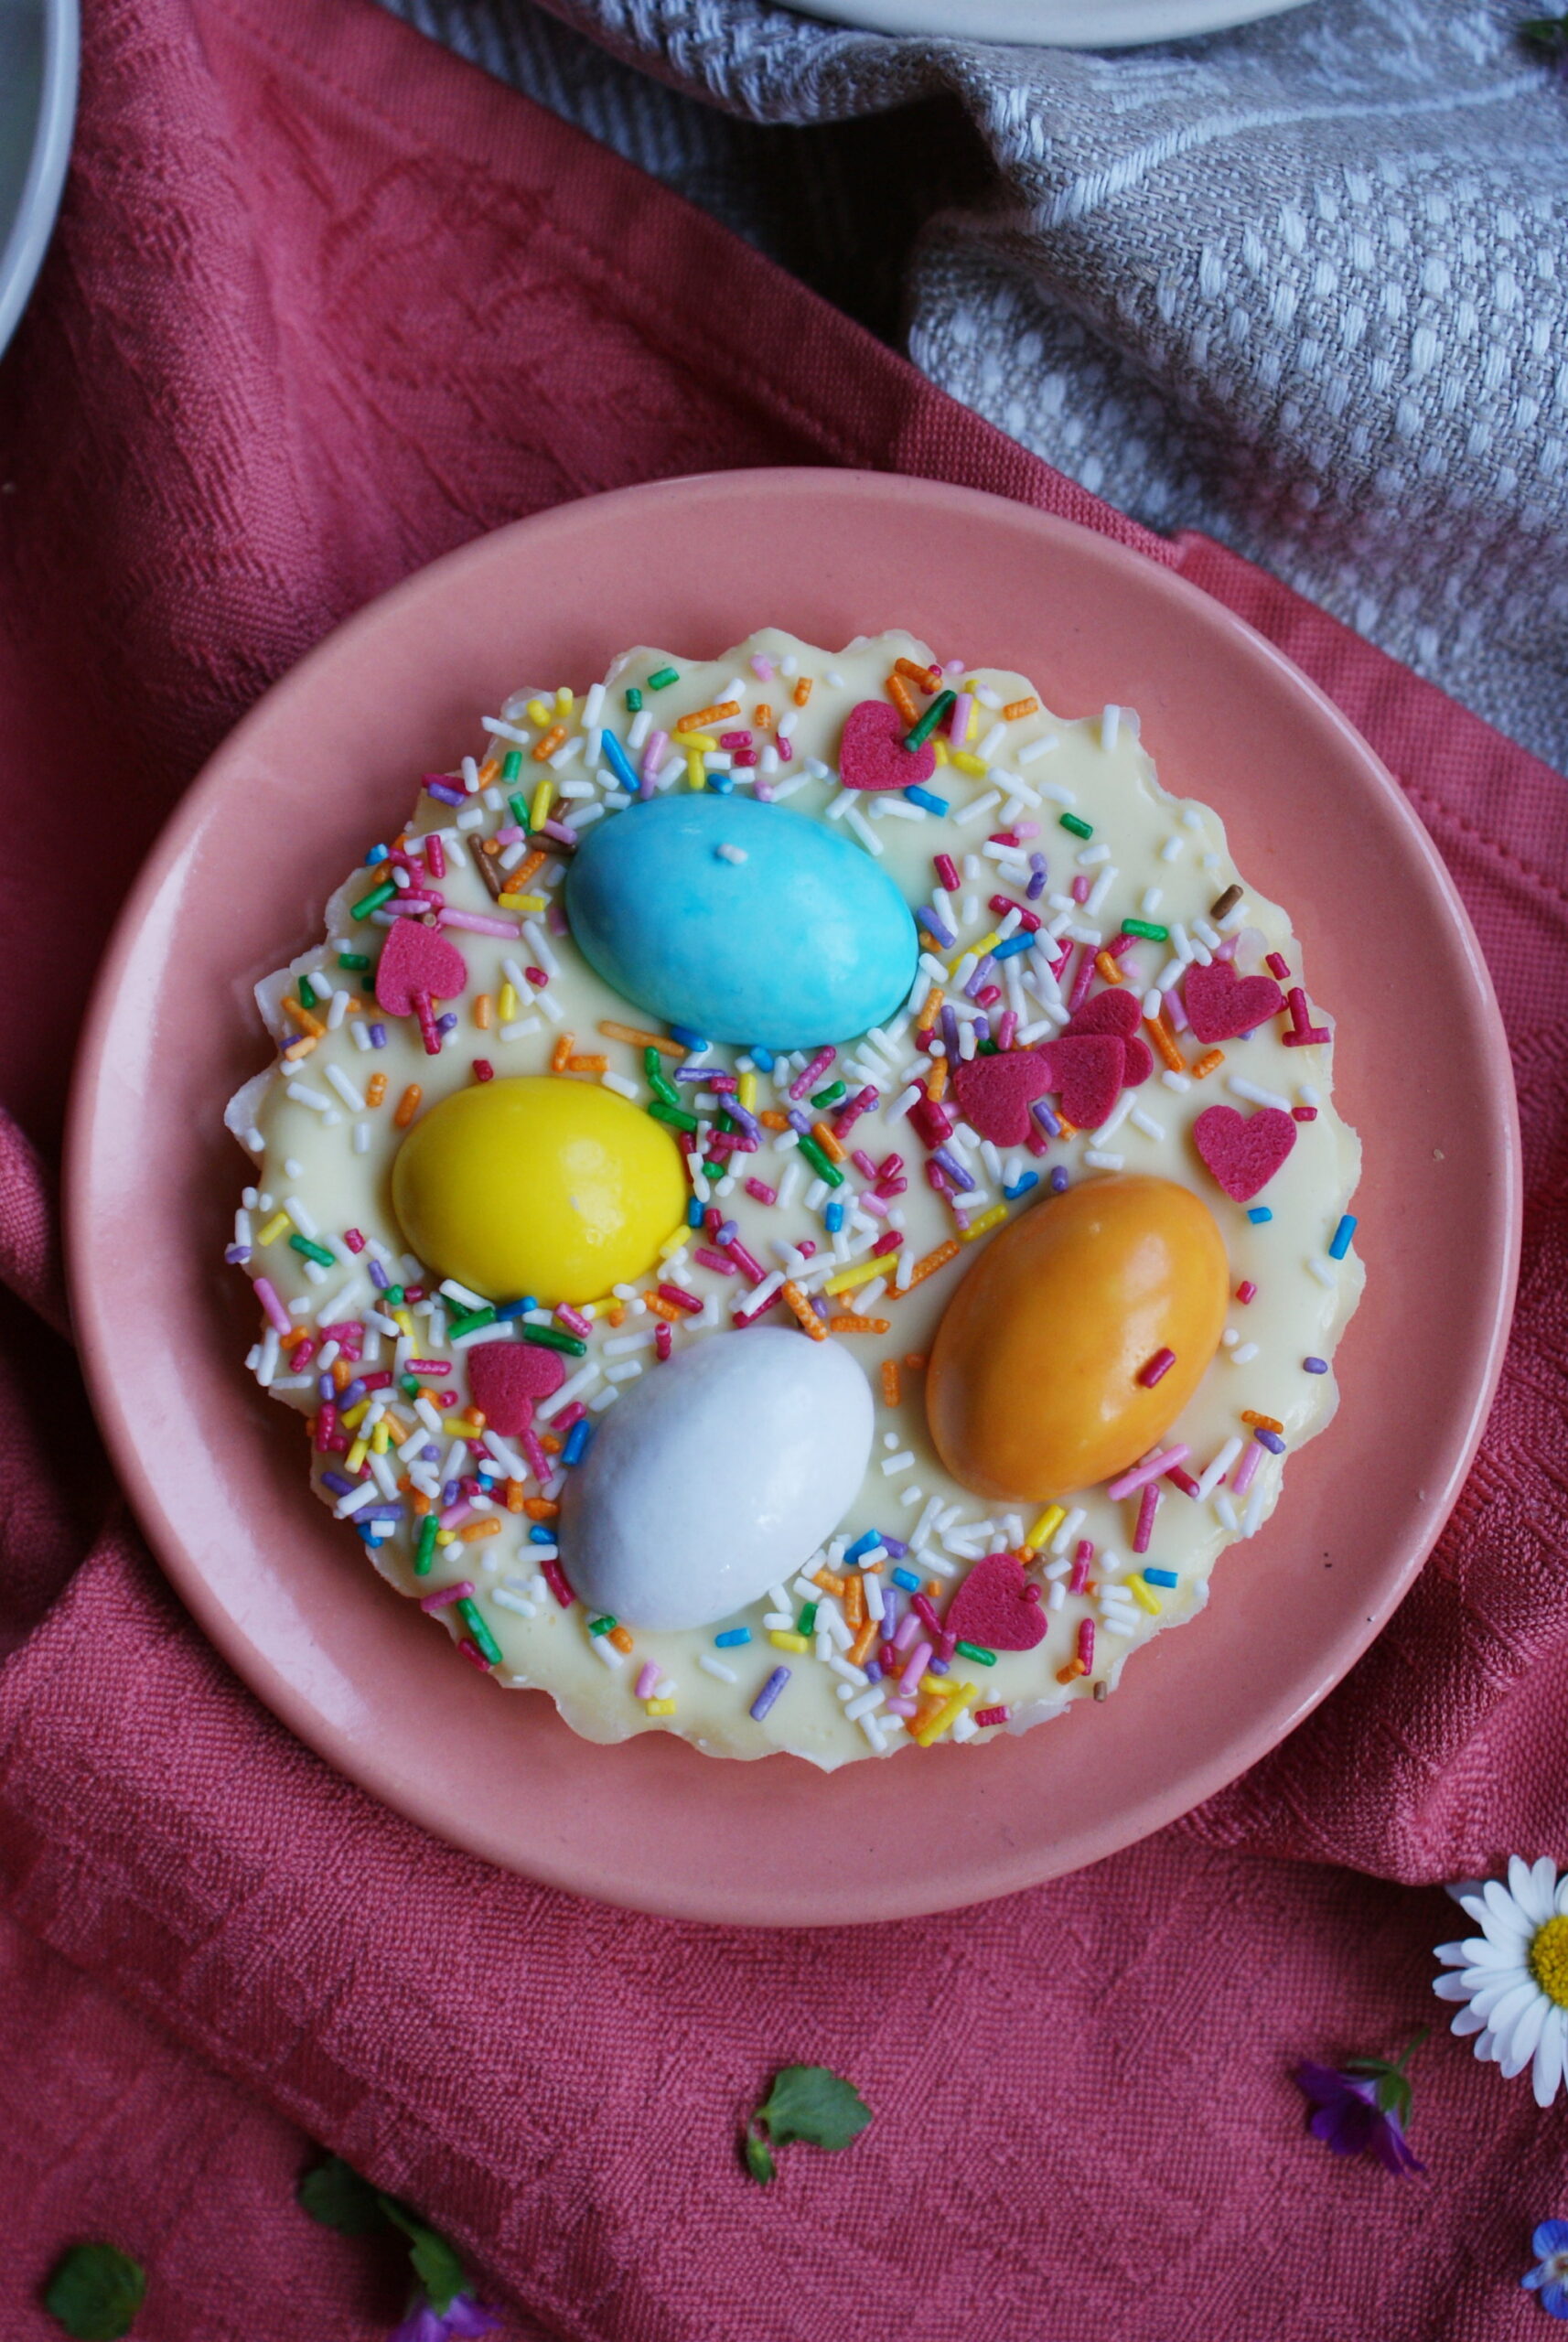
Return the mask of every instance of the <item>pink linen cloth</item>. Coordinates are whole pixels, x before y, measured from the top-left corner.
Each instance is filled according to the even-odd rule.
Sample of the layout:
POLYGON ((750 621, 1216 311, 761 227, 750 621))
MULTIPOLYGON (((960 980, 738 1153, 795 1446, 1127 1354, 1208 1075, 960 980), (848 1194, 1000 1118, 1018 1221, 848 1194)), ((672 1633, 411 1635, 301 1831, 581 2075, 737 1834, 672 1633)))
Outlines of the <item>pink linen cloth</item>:
POLYGON ((108 2234, 150 2266, 149 2342, 373 2336, 398 2314, 398 2286, 370 2247, 312 2229, 290 2200, 310 2139, 328 2143, 456 2238, 516 2334, 605 2342, 855 2342, 871 2333, 950 2342, 1484 2341, 1538 2330, 1519 2283, 1533 2223, 1568 2209, 1568 2130, 1444 2036, 1417 2058, 1419 2180, 1337 2164, 1306 2137, 1290 2061, 1393 2049, 1432 2019, 1430 1947, 1456 1925, 1434 1881, 1568 1845, 1564 1438, 1568 803, 1561 779, 1268 578, 1198 537, 1164 544, 1053 474, 721 230, 604 152, 358 0, 101 0, 88 12, 81 126, 59 242, 0 381, 0 767, 5 778, 0 1130, 0 2167, 8 2218, 0 2281, 6 2342, 54 2334, 36 2289, 63 2243, 108 2234), (809 1935, 682 1927, 572 1901, 453 1853, 338 1779, 262 1711, 192 1629, 126 1518, 96 1441, 68 1341, 53 1191, 65 1074, 96 959, 137 861, 199 762, 262 689, 351 608, 435 553, 520 512, 635 479, 725 465, 795 461, 864 463, 984 486, 1115 532, 1237 607, 1322 682, 1391 763, 1450 865, 1488 953, 1514 1054, 1527 1144, 1528 1242, 1516 1337, 1484 1451, 1440 1548, 1396 1618, 1339 1692, 1272 1757, 1184 1822, 1083 1875, 939 1919, 809 1935), (822 2058, 854 2076, 877 2119, 842 2157, 795 2150, 766 2193, 741 2173, 734 2136, 775 2064, 822 2058))

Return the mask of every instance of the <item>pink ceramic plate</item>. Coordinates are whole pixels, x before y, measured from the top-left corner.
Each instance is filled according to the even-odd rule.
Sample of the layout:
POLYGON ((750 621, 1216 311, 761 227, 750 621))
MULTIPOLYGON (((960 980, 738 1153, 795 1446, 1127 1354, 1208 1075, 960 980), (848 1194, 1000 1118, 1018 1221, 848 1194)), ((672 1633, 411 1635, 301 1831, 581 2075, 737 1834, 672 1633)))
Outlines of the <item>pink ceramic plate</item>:
POLYGON ((346 624, 261 701, 194 785, 139 880, 103 972, 79 1069, 68 1185, 71 1263, 83 1354, 113 1456, 152 1543, 200 1625, 262 1699, 337 1767, 441 1836, 543 1882, 667 1915, 780 1925, 889 1918, 996 1896, 1096 1860, 1176 1817, 1240 1772, 1324 1697, 1380 1627, 1429 1550, 1457 1492, 1486 1416, 1506 1335, 1517 1253, 1517 1137, 1507 1053, 1477 943, 1438 858, 1388 774, 1326 699, 1262 639, 1198 591, 1102 537, 989 495, 894 477, 785 468, 673 481, 592 499, 515 525, 437 563, 346 624), (250 986, 317 936, 326 894, 372 840, 406 818, 414 778, 469 746, 475 717, 522 681, 589 682, 616 650, 641 640, 707 659, 765 621, 831 646, 893 624, 1031 677, 1060 713, 1134 704, 1166 784, 1219 809, 1243 869, 1290 908, 1307 951, 1314 994, 1338 1013, 1341 1099, 1367 1144, 1357 1243, 1369 1268, 1368 1295, 1341 1350, 1342 1412, 1292 1467, 1280 1512, 1255 1542, 1219 1562, 1207 1614, 1136 1657, 1117 1696, 1012 1742, 855 1765, 829 1778, 793 1758, 718 1762, 657 1735, 608 1749, 576 1740, 542 1695, 498 1692, 371 1574, 359 1547, 306 1492, 297 1424, 244 1376, 250 1295, 220 1258, 244 1162, 220 1123, 229 1093, 266 1058, 250 986), (1379 923, 1422 973, 1392 1020, 1355 873, 1377 873, 1379 923))

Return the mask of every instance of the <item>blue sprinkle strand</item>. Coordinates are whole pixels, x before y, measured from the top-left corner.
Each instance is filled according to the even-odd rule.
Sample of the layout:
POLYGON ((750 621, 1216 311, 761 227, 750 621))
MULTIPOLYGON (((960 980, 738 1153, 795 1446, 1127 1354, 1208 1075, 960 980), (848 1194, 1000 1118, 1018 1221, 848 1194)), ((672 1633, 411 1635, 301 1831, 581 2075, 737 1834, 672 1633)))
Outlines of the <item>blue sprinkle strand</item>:
POLYGON ((1356 1216, 1347 1214, 1340 1219, 1328 1249, 1328 1257, 1337 1261, 1344 1259, 1348 1250, 1358 1224, 1356 1216))

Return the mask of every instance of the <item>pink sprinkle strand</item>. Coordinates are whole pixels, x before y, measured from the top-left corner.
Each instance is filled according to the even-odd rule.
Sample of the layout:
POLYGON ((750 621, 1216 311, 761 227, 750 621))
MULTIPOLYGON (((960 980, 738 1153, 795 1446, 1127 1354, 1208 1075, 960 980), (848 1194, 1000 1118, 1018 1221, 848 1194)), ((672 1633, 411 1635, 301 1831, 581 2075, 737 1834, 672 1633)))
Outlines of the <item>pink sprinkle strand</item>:
POLYGON ((1164 1348, 1155 1353, 1140 1370, 1136 1379, 1143 1387, 1153 1389, 1176 1362, 1176 1354, 1169 1348, 1164 1348))
POLYGON ((1079 1622, 1078 1632, 1078 1658, 1086 1672, 1091 1671, 1094 1660, 1095 1632, 1094 1621, 1090 1618, 1086 1617, 1079 1622))
POLYGON ((1160 1499, 1160 1493, 1156 1483, 1148 1483, 1141 1491, 1138 1519, 1133 1542, 1134 1552, 1143 1554, 1148 1552, 1152 1539, 1155 1520, 1160 1499))
POLYGON ((1185 1463, 1190 1452, 1189 1446, 1184 1444, 1176 1445, 1135 1466, 1108 1486, 1106 1495, 1114 1502, 1136 1492, 1158 1478, 1174 1466, 1185 1463))
POLYGON ((421 1610, 430 1615, 460 1599, 472 1598, 476 1588, 471 1581, 462 1580, 424 1596, 420 1602, 421 1610))
POLYGON ((1261 1464, 1265 1451, 1261 1444, 1251 1443, 1248 1447, 1232 1481, 1233 1494, 1240 1495, 1246 1493, 1261 1464))
POLYGON ((660 1679, 660 1670, 658 1663, 650 1660, 644 1664, 638 1675, 634 1688, 636 1697, 641 1701, 651 1698, 660 1679))
POLYGON ((1080 1540, 1077 1545, 1069 1589, 1072 1595, 1081 1595, 1087 1586, 1090 1568, 1096 1550, 1091 1541, 1080 1540))

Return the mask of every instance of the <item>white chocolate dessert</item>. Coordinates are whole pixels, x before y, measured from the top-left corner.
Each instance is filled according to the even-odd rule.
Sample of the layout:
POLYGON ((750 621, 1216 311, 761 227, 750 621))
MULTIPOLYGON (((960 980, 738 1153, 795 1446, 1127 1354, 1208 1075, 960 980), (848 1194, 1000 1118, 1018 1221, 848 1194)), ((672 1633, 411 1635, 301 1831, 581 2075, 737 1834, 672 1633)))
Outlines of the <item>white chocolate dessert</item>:
POLYGON ((231 1102, 228 1123, 254 1160, 228 1256, 252 1277, 262 1316, 249 1370, 304 1418, 311 1482, 387 1580, 502 1686, 546 1691, 575 1731, 596 1742, 666 1730, 716 1756, 791 1752, 821 1766, 1017 1731, 1114 1689, 1133 1649, 1202 1607, 1219 1553, 1255 1534, 1281 1498, 1286 1456, 1334 1413, 1333 1352, 1362 1289, 1348 1214, 1360 1147, 1332 1105, 1333 1025, 1312 1000, 1289 918, 1235 870, 1217 813, 1163 790, 1129 709, 1058 719, 1023 676, 940 661, 898 631, 827 653, 768 628, 711 663, 635 649, 590 690, 520 691, 327 904, 325 940, 257 990, 280 1056, 231 1102))

